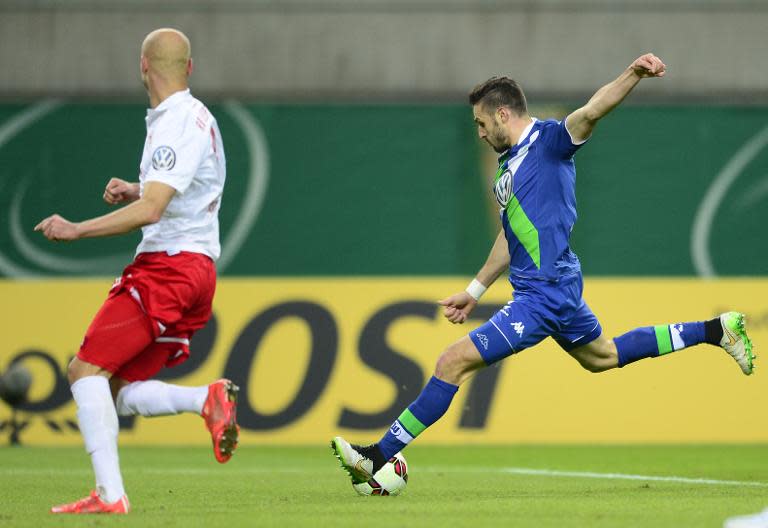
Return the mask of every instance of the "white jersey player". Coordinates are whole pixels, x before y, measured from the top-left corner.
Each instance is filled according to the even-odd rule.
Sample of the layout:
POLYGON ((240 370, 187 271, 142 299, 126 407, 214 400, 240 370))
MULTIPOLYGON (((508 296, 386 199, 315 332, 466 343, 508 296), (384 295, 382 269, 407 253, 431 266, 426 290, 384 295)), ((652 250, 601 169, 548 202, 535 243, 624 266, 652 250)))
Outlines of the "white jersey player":
POLYGON ((216 460, 228 462, 237 444, 239 428, 236 422, 236 386, 226 378, 202 387, 180 387, 149 379, 165 366, 174 366, 189 357, 189 339, 209 320, 216 281, 215 261, 220 255, 218 216, 226 173, 223 144, 216 121, 203 104, 190 94, 187 81, 192 71, 191 51, 188 37, 173 29, 159 29, 149 34, 142 45, 141 74, 149 96, 151 109, 147 112, 147 135, 137 184, 114 178, 108 182, 103 198, 110 204, 129 203, 125 207, 103 216, 75 223, 53 214, 35 227, 49 239, 64 241, 121 234, 140 228, 144 234, 134 261, 126 267, 88 329, 77 355, 69 365, 68 376, 78 411, 79 426, 94 469, 96 487, 87 498, 52 508, 52 513, 129 513, 130 506, 124 489, 117 454, 118 414, 152 416, 191 412, 202 415, 211 434, 216 460))

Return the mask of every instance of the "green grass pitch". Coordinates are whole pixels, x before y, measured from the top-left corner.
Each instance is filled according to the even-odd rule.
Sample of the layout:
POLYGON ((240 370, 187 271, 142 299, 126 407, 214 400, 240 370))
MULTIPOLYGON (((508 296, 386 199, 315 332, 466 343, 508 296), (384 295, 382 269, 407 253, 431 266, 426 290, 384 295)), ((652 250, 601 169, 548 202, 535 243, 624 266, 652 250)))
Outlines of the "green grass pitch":
POLYGON ((209 449, 197 447, 163 448, 122 448, 121 453, 124 480, 134 509, 129 516, 55 516, 46 512, 51 505, 85 496, 93 483, 89 461, 82 448, 0 448, 0 526, 116 526, 165 527, 224 526, 292 527, 297 526, 369 527, 418 526, 461 527, 501 526, 529 527, 721 527, 725 517, 762 510, 768 503, 768 446, 544 446, 446 447, 414 446, 406 452, 410 476, 408 488, 400 497, 357 497, 328 447, 241 447, 228 465, 216 464, 209 449), (646 480, 642 476, 677 477, 681 480, 646 480), (537 474, 533 470, 560 472, 537 474))

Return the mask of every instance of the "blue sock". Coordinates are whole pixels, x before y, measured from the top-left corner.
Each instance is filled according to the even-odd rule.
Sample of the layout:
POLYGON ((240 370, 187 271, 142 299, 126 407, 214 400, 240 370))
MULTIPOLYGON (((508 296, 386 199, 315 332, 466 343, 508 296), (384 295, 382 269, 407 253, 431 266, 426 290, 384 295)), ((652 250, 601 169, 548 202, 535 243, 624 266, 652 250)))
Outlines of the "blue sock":
POLYGON ((385 461, 402 450, 415 438, 444 415, 450 405, 453 397, 458 390, 458 386, 443 381, 433 376, 429 381, 415 401, 404 411, 380 440, 377 445, 385 461))
POLYGON ((690 322, 670 325, 659 325, 651 327, 641 327, 614 338, 618 354, 618 362, 620 367, 648 357, 655 357, 705 342, 705 322, 690 322))

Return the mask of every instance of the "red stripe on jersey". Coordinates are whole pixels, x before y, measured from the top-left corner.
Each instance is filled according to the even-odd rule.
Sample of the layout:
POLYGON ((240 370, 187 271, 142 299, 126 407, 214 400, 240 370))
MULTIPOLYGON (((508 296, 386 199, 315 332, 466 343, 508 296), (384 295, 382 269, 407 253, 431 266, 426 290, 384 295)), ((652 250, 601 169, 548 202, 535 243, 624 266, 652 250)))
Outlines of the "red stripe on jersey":
POLYGON ((212 146, 214 153, 217 153, 216 138, 215 130, 212 126, 210 129, 211 140, 212 142, 212 146))

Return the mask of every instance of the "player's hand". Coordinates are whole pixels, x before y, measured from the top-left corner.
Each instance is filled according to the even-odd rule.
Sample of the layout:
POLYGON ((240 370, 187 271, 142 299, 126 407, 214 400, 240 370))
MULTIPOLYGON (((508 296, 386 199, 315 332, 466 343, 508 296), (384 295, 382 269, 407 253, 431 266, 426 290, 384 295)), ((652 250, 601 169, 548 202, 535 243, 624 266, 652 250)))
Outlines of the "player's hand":
POLYGON ((117 178, 112 178, 109 181, 105 189, 103 196, 104 201, 112 205, 128 201, 133 201, 138 199, 136 185, 117 178))
POLYGON ((40 222, 33 230, 40 231, 47 239, 54 241, 68 241, 77 240, 80 236, 78 224, 71 222, 56 214, 55 214, 40 222))
POLYGON ((477 304, 477 301, 467 291, 462 291, 438 302, 438 304, 444 307, 444 317, 454 324, 460 324, 464 323, 477 304))
POLYGON ((636 59, 630 66, 636 75, 642 78, 653 77, 664 77, 666 70, 666 66, 658 57, 651 53, 647 53, 636 59))

